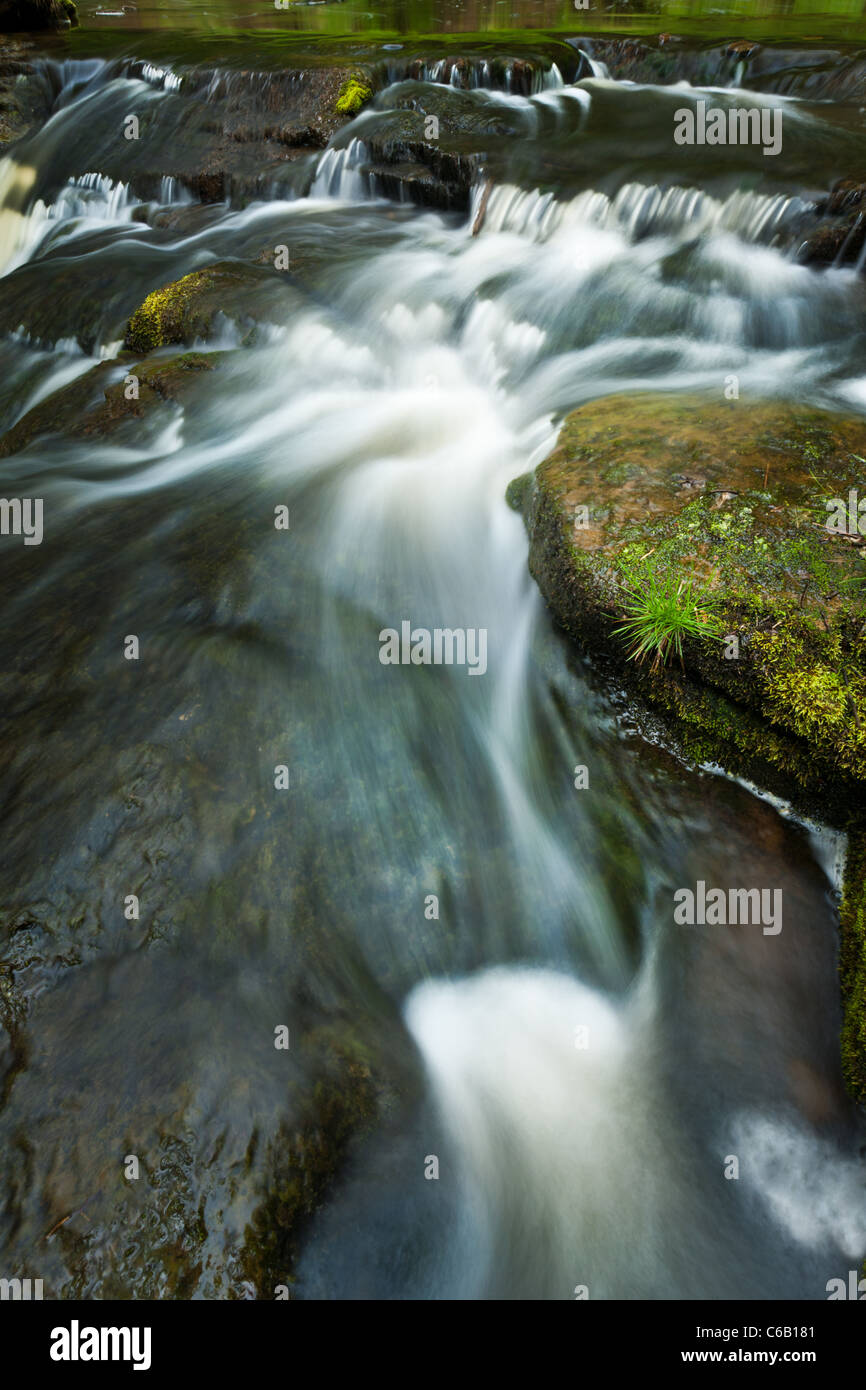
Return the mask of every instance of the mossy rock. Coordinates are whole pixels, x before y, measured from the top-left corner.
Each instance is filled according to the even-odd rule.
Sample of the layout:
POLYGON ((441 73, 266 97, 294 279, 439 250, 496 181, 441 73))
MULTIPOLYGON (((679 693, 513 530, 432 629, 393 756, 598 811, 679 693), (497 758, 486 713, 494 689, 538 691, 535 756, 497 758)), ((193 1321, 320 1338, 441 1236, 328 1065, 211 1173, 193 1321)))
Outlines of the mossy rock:
MULTIPOLYGON (((33 58, 34 44, 30 39, 0 34, 0 146, 19 138, 33 126, 44 121, 50 113, 51 96, 41 83, 33 58)), ((29 195, 32 170, 19 167, 17 189, 7 187, 5 195, 5 210, 20 213, 29 195)))
POLYGON ((843 825, 855 808, 866 809, 866 598, 862 537, 829 531, 830 499, 848 499, 851 488, 866 497, 866 422, 804 407, 650 394, 606 399, 581 407, 566 419, 553 454, 537 469, 532 487, 512 485, 510 497, 522 506, 530 533, 530 568, 556 617, 571 634, 615 666, 645 697, 672 716, 681 740, 699 761, 716 761, 843 825), (626 618, 626 584, 636 576, 643 583, 685 579, 715 615, 715 634, 736 637, 740 652, 713 637, 684 636, 682 662, 656 668, 630 660, 627 644, 613 631, 626 618))
POLYGON ((126 345, 132 352, 145 353, 170 344, 191 344, 198 340, 208 341, 217 335, 220 317, 232 320, 246 328, 248 337, 258 318, 265 317, 274 297, 274 287, 280 283, 278 274, 239 262, 218 262, 187 274, 180 279, 151 292, 130 318, 126 333, 126 345))

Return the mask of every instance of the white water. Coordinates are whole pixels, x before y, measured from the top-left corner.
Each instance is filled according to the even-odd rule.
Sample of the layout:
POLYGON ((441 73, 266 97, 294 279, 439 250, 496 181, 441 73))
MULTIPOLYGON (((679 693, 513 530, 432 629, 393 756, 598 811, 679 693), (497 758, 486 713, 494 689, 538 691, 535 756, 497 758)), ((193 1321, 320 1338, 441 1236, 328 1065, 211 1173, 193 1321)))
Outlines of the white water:
POLYGON ((631 1285, 636 1295, 650 1270, 669 1269, 668 1233, 673 1219, 680 1227, 688 1221, 690 1201, 678 1160, 672 1124, 656 1084, 646 1030, 633 1006, 613 1003, 573 979, 548 971, 498 968, 463 981, 420 984, 406 1004, 406 1021, 425 1059, 433 1092, 458 1164, 457 1175, 441 1171, 439 1181, 459 1183, 462 1216, 460 1262, 464 1297, 478 1296, 497 1288, 501 1267, 517 1268, 538 1296, 606 1298, 631 1285))
POLYGON ((793 1123, 747 1114, 734 1123, 734 1142, 742 1153, 747 1176, 774 1218, 803 1246, 832 1240, 851 1261, 860 1262, 866 1243, 866 1182, 862 1159, 845 1158, 834 1143, 815 1137, 793 1123))

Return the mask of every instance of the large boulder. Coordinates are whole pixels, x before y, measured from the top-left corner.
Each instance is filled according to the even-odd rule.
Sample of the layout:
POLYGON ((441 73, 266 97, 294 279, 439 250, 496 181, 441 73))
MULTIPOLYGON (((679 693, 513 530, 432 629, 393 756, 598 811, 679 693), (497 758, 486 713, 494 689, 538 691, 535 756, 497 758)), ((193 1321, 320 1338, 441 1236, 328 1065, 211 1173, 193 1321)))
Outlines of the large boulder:
POLYGON ((866 807, 866 598, 860 533, 827 529, 836 516, 831 499, 847 504, 852 489, 866 497, 866 422, 808 408, 648 394, 636 397, 612 397, 583 406, 567 418, 552 456, 511 492, 526 514, 530 536, 530 567, 558 620, 573 636, 598 652, 654 704, 671 715, 680 740, 700 762, 714 759, 844 823, 855 806, 866 807), (683 597, 682 659, 631 659, 628 635, 614 633, 634 616, 635 592, 651 599, 680 584, 695 598, 691 608, 683 597))

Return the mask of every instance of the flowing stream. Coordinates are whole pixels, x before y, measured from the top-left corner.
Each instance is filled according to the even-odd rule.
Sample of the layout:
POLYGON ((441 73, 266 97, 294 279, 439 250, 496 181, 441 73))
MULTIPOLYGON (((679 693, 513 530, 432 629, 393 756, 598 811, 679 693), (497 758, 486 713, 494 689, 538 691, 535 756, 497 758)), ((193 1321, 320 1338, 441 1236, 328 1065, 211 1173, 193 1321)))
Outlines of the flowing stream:
MULTIPOLYGON (((184 139, 173 70, 92 60, 44 61, 55 114, 0 162, 0 289, 26 307, 0 342, 0 424, 6 430, 59 387, 81 382, 97 362, 107 363, 96 396, 130 370, 119 355, 125 319, 153 288, 215 261, 291 252, 283 293, 253 336, 230 312, 189 395, 104 437, 59 426, 1 460, 4 495, 44 498, 44 544, 4 554, 4 818, 0 887, 14 927, 15 979, 30 991, 23 1050, 8 1056, 0 1141, 12 1158, 0 1238, 12 1260, 62 1284, 73 1257, 42 1237, 71 1208, 107 1223, 118 1157, 182 1151, 172 1182, 205 1192, 202 1268, 186 1296, 226 1296, 223 1237, 240 1234, 250 1211, 230 1195, 252 1133, 266 1135, 286 1096, 272 1032, 338 1019, 359 1038, 400 1098, 352 1156, 306 1233, 294 1297, 403 1298, 629 1298, 824 1298, 826 1281, 858 1266, 866 1249, 865 1132, 839 1081, 836 898, 842 844, 712 770, 692 771, 638 736, 631 709, 561 638, 529 576, 523 522, 505 503, 507 484, 546 457, 565 411, 613 391, 713 389, 736 373, 742 393, 862 411, 864 281, 853 268, 813 272, 771 243, 820 176, 829 141, 860 141, 824 110, 786 98, 786 154, 775 164, 751 150, 717 174, 693 154, 670 182, 672 110, 697 92, 613 82, 601 68, 572 87, 551 70, 527 97, 476 82, 461 98, 522 132, 492 158, 485 215, 439 212, 380 197, 364 148, 385 112, 441 75, 395 79, 350 129, 245 206, 201 205, 169 178, 143 203, 124 180, 98 173, 132 102, 149 111, 148 140, 184 139), (675 927, 672 892, 699 879, 783 887, 784 931, 675 927), (379 632, 413 626, 487 631, 486 667, 381 665, 379 632), (141 920, 124 920, 124 895, 140 896, 141 920), (140 661, 122 660, 127 633, 140 638, 140 661), (289 531, 273 527, 277 505, 290 507, 289 531), (289 768, 289 790, 274 790, 275 766, 289 768), (543 192, 530 177, 543 157, 543 192)), ((148 1289, 134 1250, 103 1247, 80 1226, 87 1251, 74 1289, 94 1295, 108 1266, 128 1289, 148 1289)))

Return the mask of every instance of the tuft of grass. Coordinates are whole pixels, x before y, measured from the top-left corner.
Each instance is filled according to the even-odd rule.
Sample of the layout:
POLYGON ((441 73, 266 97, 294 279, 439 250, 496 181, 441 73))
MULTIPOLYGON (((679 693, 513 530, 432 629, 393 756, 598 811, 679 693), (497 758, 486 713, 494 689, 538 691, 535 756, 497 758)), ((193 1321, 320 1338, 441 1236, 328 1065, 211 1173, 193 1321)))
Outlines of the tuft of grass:
POLYGON ((614 632, 629 643, 629 658, 640 664, 651 656, 653 673, 674 654, 683 666, 682 641, 685 636, 719 640, 718 621, 710 608, 710 600, 695 596, 693 581, 670 574, 662 577, 651 571, 631 571, 624 579, 625 598, 623 608, 627 618, 614 632))

